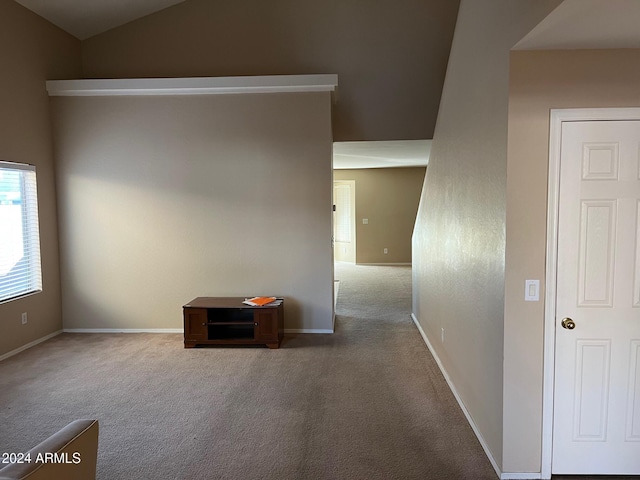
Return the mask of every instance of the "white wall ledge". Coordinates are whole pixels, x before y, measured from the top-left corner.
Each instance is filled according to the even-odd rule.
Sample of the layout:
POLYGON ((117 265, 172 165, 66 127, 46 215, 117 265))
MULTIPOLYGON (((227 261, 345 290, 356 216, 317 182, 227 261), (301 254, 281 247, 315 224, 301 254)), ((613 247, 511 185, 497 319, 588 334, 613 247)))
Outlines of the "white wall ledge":
POLYGON ((339 77, 335 74, 321 74, 319 75, 286 75, 264 76, 216 77, 170 78, 103 79, 63 80, 46 81, 46 86, 49 96, 129 96, 152 95, 202 95, 225 94, 268 93, 325 92, 336 92, 339 77))

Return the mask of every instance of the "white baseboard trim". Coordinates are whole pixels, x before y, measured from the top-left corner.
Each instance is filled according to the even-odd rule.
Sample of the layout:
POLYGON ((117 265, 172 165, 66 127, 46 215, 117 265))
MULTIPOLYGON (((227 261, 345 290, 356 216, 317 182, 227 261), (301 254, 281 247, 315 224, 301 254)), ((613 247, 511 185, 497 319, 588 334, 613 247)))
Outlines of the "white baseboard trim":
POLYGON ((411 262, 407 263, 356 263, 356 265, 363 266, 412 266, 411 262))
POLYGON ((92 329, 90 328, 86 329, 82 328, 78 329, 72 329, 64 329, 63 331, 66 333, 182 333, 184 332, 183 328, 147 329, 127 329, 123 328, 119 329, 115 328, 100 328, 92 329))
POLYGON ((442 364, 435 350, 431 344, 415 315, 411 312, 411 317, 437 364, 455 398, 482 447, 497 475, 501 480, 505 478, 530 478, 528 477, 504 477, 484 439, 463 402, 449 376, 442 364))
POLYGON ((284 329, 285 334, 290 333, 294 333, 315 334, 333 334, 335 330, 329 329, 284 329))
MULTIPOLYGON (((181 334, 185 331, 181 328, 151 329, 133 329, 101 328, 82 328, 76 329, 72 328, 70 329, 65 329, 59 333, 71 333, 179 333, 181 334)), ((284 333, 299 333, 322 334, 331 334, 335 332, 331 329, 284 329, 284 333)))
POLYGON ((0 361, 2 361, 21 352, 41 343, 58 335, 62 333, 64 330, 59 330, 29 343, 0 356, 0 361))
POLYGON ((502 473, 500 480, 538 480, 542 479, 542 473, 502 473))

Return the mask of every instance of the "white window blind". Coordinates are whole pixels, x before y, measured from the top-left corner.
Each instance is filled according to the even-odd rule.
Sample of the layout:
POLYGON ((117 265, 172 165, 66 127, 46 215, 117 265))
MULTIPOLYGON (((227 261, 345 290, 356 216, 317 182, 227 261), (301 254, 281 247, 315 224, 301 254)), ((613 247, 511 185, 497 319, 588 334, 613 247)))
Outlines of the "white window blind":
POLYGON ((0 302, 6 301, 40 291, 42 286, 37 201, 37 191, 35 167, 31 165, 0 161, 0 302))
POLYGON ((334 233, 336 242, 350 243, 352 240, 351 201, 351 189, 349 185, 336 185, 334 188, 335 202, 336 206, 335 225, 335 229, 334 233))

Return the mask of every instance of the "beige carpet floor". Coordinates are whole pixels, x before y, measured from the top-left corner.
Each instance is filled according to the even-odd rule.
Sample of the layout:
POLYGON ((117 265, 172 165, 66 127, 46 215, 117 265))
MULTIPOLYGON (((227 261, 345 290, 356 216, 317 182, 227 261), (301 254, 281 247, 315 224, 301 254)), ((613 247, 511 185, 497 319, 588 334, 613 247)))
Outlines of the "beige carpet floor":
POLYGON ((411 272, 409 267, 371 267, 337 264, 336 277, 340 282, 335 335, 289 335, 280 349, 227 347, 184 349, 180 334, 63 334, 0 363, 0 451, 23 452, 76 418, 98 418, 101 426, 98 466, 99 480, 166 479, 323 479, 404 480, 454 479, 495 480, 496 475, 411 320, 411 272))

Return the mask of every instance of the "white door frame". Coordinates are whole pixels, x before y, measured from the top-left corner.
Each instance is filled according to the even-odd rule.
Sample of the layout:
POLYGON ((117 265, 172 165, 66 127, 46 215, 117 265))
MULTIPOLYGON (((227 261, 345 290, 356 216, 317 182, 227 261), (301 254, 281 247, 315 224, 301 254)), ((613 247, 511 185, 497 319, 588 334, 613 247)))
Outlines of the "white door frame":
POLYGON ((550 116, 548 188, 547 236, 546 253, 546 284, 545 293, 543 393, 542 437, 541 479, 551 479, 552 457, 554 392, 555 338, 556 294, 557 290, 556 278, 557 270, 557 258, 558 250, 557 246, 561 140, 563 122, 622 120, 640 120, 640 108, 587 108, 583 109, 552 109, 550 116))

